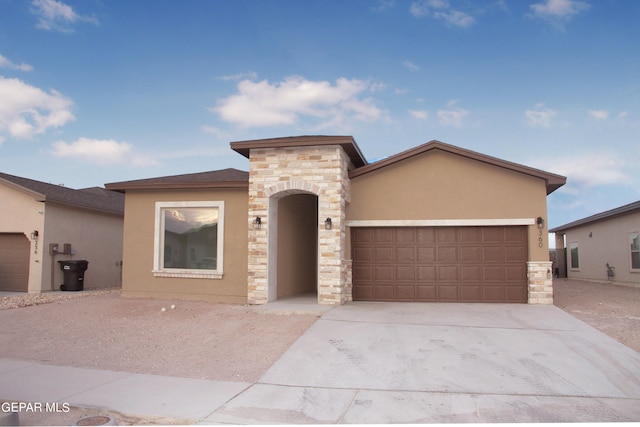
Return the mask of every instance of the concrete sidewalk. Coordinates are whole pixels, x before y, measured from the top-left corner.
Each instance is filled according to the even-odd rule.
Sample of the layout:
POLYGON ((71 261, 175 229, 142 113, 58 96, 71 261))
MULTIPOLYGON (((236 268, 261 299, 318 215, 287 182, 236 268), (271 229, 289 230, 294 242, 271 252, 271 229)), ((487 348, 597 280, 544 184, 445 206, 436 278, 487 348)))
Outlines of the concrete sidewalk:
POLYGON ((352 303, 328 310, 255 384, 191 379, 48 365, 0 358, 0 399, 30 402, 61 402, 73 406, 102 408, 140 416, 175 418, 198 424, 412 423, 593 422, 640 421, 640 354, 626 347, 555 307, 500 304, 352 303))

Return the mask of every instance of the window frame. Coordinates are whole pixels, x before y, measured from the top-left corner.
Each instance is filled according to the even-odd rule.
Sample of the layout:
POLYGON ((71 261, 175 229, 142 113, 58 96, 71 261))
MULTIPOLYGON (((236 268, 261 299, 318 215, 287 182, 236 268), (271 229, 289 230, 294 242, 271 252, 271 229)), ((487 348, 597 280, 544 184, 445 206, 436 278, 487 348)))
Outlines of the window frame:
POLYGON ((569 267, 571 271, 579 271, 580 269, 580 264, 579 245, 577 241, 573 241, 575 242, 570 242, 569 247, 569 267), (573 250, 575 246, 576 254, 576 267, 573 266, 573 250))
POLYGON ((154 248, 153 273, 154 277, 196 278, 215 279, 222 279, 224 272, 224 201, 164 201, 155 203, 154 240, 154 248), (215 270, 205 269, 190 269, 164 268, 163 265, 165 244, 164 240, 165 220, 163 213, 166 208, 218 208, 217 242, 216 255, 217 261, 215 270))
POLYGON ((636 231, 634 231, 629 233, 628 234, 629 261, 630 271, 633 273, 640 273, 640 266, 636 267, 633 266, 633 253, 638 253, 640 258, 640 248, 635 250, 631 248, 631 243, 634 235, 638 238, 640 239, 640 232, 636 231))

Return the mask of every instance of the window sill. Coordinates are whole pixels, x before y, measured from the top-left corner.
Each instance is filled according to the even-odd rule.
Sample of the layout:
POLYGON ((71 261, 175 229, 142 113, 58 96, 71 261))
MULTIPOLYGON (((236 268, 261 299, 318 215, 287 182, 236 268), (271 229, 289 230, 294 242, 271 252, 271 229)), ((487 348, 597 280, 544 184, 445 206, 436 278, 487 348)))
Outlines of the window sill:
POLYGON ((152 272, 154 277, 179 278, 207 279, 222 279, 223 273, 219 272, 203 271, 191 270, 182 272, 180 271, 173 271, 153 270, 152 272))

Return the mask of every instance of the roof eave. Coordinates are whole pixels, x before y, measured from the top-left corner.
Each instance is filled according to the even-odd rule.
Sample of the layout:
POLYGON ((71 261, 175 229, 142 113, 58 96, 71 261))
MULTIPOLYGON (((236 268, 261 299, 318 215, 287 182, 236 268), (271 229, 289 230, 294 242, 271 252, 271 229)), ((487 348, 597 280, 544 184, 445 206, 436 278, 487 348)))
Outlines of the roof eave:
POLYGON ((355 168, 361 167, 367 165, 368 163, 361 150, 352 136, 300 136, 296 137, 290 137, 276 138, 257 140, 237 141, 229 143, 232 149, 247 158, 250 158, 250 149, 271 148, 287 148, 317 146, 330 145, 340 145, 348 155, 355 168))
POLYGON ((225 182, 190 182, 168 183, 143 183, 127 182, 107 184, 104 187, 109 190, 124 193, 129 190, 170 190, 174 189, 178 190, 183 189, 211 189, 234 188, 248 188, 249 184, 248 181, 227 181, 225 182))

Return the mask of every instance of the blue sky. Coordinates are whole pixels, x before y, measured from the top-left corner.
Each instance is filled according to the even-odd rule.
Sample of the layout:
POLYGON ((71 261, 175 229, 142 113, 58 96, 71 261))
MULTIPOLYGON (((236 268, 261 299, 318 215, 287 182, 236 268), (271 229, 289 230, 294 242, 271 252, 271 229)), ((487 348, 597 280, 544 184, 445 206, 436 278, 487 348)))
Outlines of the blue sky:
POLYGON ((310 134, 353 135, 369 162, 435 139, 482 153, 567 176, 568 184, 548 197, 549 226, 556 226, 640 199, 640 2, 633 0, 324 0, 320 1, 282 0, 170 0, 0 0, 0 171, 75 188, 97 186, 120 181, 228 168, 248 169, 248 160, 228 148, 230 141, 310 134))

